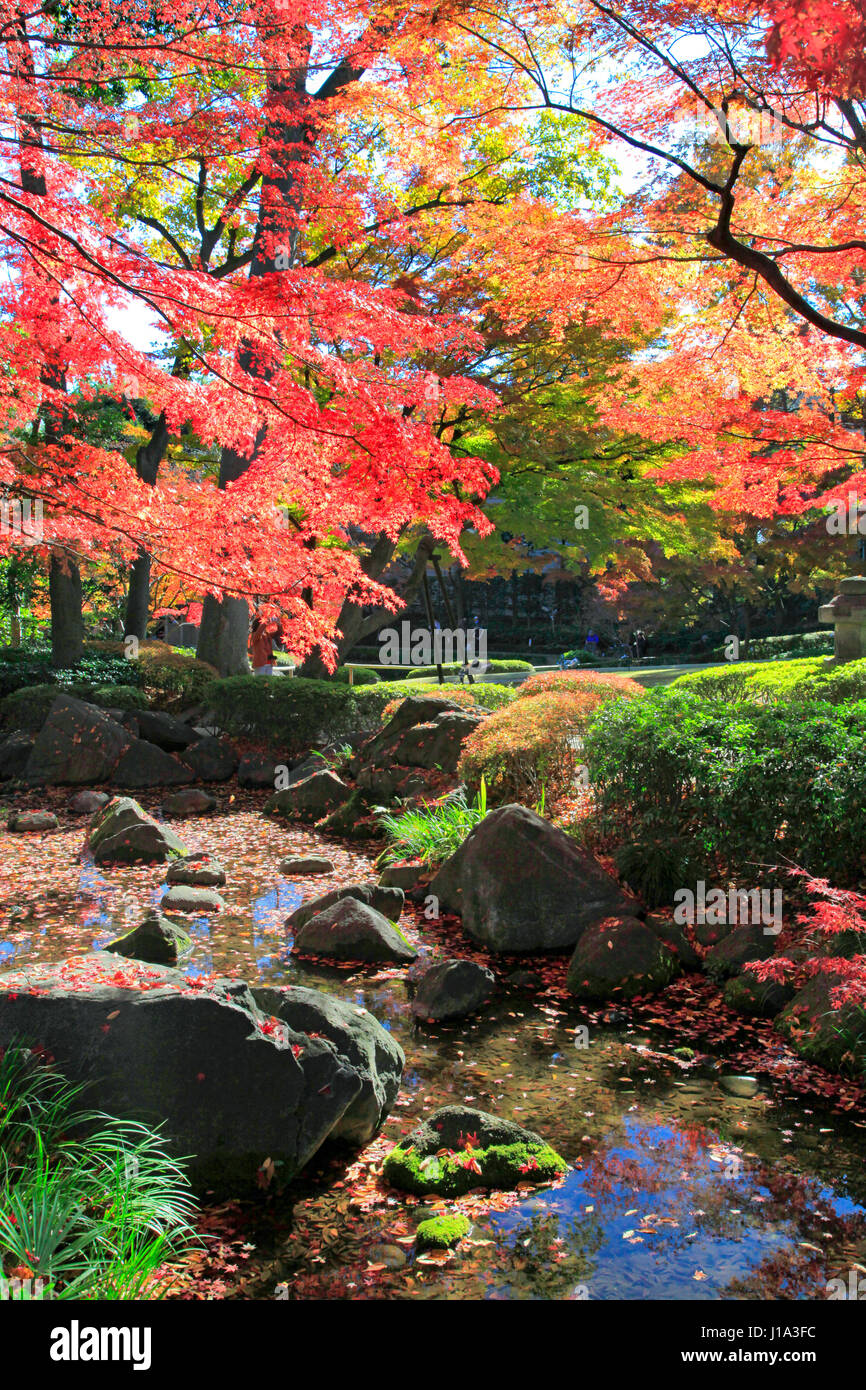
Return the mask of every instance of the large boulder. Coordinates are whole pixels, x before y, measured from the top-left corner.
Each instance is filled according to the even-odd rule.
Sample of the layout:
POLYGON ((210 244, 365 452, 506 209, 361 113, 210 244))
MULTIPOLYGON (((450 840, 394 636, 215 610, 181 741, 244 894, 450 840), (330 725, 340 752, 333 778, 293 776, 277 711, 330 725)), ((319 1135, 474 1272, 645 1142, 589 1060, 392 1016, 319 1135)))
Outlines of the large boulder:
POLYGON ((276 988, 254 986, 251 992, 262 1010, 279 1018, 295 1032, 328 1039, 362 1081, 362 1089, 329 1136, 358 1145, 370 1143, 396 1102, 405 1061, 403 1050, 397 1042, 367 1010, 312 989, 295 986, 276 988))
POLYGON ((192 940, 182 928, 165 917, 158 910, 150 910, 138 926, 107 944, 102 949, 107 952, 143 962, 165 965, 175 965, 178 959, 191 950, 192 940))
POLYGON ((421 1195, 431 1193, 449 1197, 460 1196, 477 1187, 512 1189, 522 1182, 545 1182, 564 1175, 569 1165, 539 1135, 512 1122, 467 1106, 449 1105, 436 1111, 390 1151, 383 1164, 383 1176, 392 1186, 421 1195))
POLYGON ((412 1013, 423 1020, 442 1021, 464 1017, 472 1013, 489 998, 495 986, 495 979, 490 971, 472 961, 464 959, 450 959, 431 966, 420 978, 412 1004, 412 1013))
POLYGON ((350 897, 371 907, 394 922, 398 921, 404 905, 405 895, 401 889, 394 887, 385 887, 375 883, 362 884, 352 883, 317 896, 303 904, 286 919, 285 927, 294 931, 301 927, 311 918, 342 899, 350 897))
POLYGON ((499 952, 526 952, 574 946, 588 926, 614 914, 633 913, 637 905, 591 855, 579 848, 563 831, 525 807, 512 803, 487 814, 431 881, 427 892, 438 899, 440 911, 461 914, 465 931, 476 940, 499 952))
POLYGON ((449 701, 430 697, 408 697, 400 706, 381 732, 363 746, 351 765, 357 775, 359 784, 374 789, 382 786, 382 781, 372 775, 375 770, 391 770, 398 765, 431 769, 438 768, 452 775, 456 770, 464 740, 487 715, 468 710, 449 701))
POLYGON ((122 756, 134 743, 133 735, 101 709, 62 693, 53 702, 46 720, 35 741, 23 773, 29 782, 85 785, 109 781, 122 756))
POLYGON ((260 1011, 246 983, 194 980, 177 971, 97 952, 59 964, 37 964, 0 976, 0 1047, 22 1036, 45 1049, 70 1080, 87 1084, 87 1106, 160 1126, 172 1153, 187 1157, 194 1186, 232 1195, 253 1186, 263 1165, 281 1181, 295 1175, 334 1131, 364 1088, 362 1078, 328 1040, 298 1033, 260 1011))
POLYGON ((178 752, 193 744, 199 736, 187 723, 163 711, 138 710, 134 712, 139 736, 168 752, 178 752))
POLYGON ((20 731, 16 731, 5 737, 0 745, 0 779, 18 778, 24 775, 35 741, 32 736, 20 731))
POLYGON ((329 958, 340 961, 383 962, 411 963, 418 954, 395 924, 369 906, 351 897, 345 897, 311 918, 295 932, 292 949, 297 954, 329 958))
POLYGON ((833 990, 844 981, 841 975, 833 971, 816 974, 798 991, 776 1019, 774 1026, 790 1043, 800 1056, 829 1070, 862 1079, 866 1062, 866 1009, 855 1004, 843 1004, 840 1008, 834 1007, 833 990))
POLYGON ((328 768, 294 782, 269 797, 263 808, 266 814, 299 818, 305 820, 316 821, 333 811, 349 797, 350 789, 344 781, 328 768))
POLYGON ((226 741, 211 735, 204 735, 182 752, 182 760, 194 773, 197 778, 204 781, 226 781, 233 775, 238 765, 238 761, 233 749, 226 741))
POLYGON ((128 863, 144 861, 159 862, 186 855, 188 850, 169 827, 156 821, 133 798, 115 797, 94 816, 88 831, 87 844, 97 863, 113 862, 128 863))
POLYGON ((618 917, 592 925, 581 935, 568 967, 566 985, 571 993, 584 1000, 628 999, 660 990, 679 973, 680 963, 647 925, 634 917, 618 917))
POLYGON ((164 786, 180 786, 193 781, 193 775, 189 768, 159 747, 142 739, 134 739, 123 753, 111 775, 111 782, 117 786, 134 789, 145 789, 164 786))

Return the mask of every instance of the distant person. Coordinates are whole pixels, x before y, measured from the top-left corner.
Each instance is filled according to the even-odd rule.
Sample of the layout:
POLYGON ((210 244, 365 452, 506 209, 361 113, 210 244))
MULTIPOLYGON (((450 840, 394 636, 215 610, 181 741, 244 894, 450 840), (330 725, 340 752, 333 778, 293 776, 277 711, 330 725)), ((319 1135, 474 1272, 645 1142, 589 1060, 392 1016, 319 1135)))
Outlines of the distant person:
POLYGON ((638 660, 643 658, 647 649, 647 640, 643 630, 638 630, 636 634, 636 656, 638 660))
POLYGON ((271 676, 274 671, 274 640, 280 632, 280 624, 274 619, 266 617, 258 611, 253 620, 249 641, 249 650, 253 674, 257 676, 271 676))

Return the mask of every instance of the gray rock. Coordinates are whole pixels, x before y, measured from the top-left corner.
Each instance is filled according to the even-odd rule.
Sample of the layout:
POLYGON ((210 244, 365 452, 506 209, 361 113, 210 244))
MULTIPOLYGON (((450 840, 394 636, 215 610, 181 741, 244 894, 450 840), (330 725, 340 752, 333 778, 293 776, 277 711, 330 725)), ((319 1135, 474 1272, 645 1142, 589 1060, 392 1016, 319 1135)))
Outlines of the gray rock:
POLYGON ((330 859, 319 856, 297 856, 282 860, 280 864, 280 872, 287 876, 297 876, 327 874, 331 874, 336 871, 335 866, 330 859))
POLYGON ((200 738, 182 752, 182 760, 195 774, 202 781, 227 781, 234 773, 238 764, 237 758, 230 744, 212 735, 207 735, 200 738))
POLYGON ((34 737, 23 732, 16 731, 5 737, 0 745, 0 780, 23 777, 35 743, 34 737))
POLYGON ((29 782, 83 785, 109 781, 122 756, 134 741, 129 731, 96 707, 62 693, 54 701, 45 722, 35 740, 24 774, 29 782))
POLYGON ((262 1010, 279 1018, 296 1033, 316 1036, 329 1040, 340 1056, 362 1081, 362 1088, 329 1137, 360 1145, 371 1142, 392 1109, 399 1092, 405 1057, 400 1045, 367 1010, 312 989, 294 986, 279 989, 253 986, 252 993, 262 1010))
POLYGON ((7 821, 7 830, 16 833, 32 833, 53 830, 58 828, 58 821, 55 813, 40 811, 19 811, 11 813, 7 821))
POLYGON ((398 921, 404 906, 405 896, 401 889, 394 887, 385 887, 373 883, 369 884, 350 884, 330 891, 304 903, 287 918, 285 926, 293 931, 301 927, 311 918, 342 899, 349 897, 366 904, 394 922, 398 921))
POLYGON ((680 970, 680 964, 646 924, 633 917, 618 917, 589 926, 579 940, 569 964, 566 981, 567 989, 579 998, 589 1000, 627 999, 657 991, 670 982, 680 970))
POLYGON ((344 897, 311 918, 295 931, 292 951, 299 954, 324 957, 344 961, 383 962, 387 961, 410 962, 419 955, 393 923, 369 906, 351 897, 344 897))
POLYGON ((121 787, 135 789, 146 789, 155 787, 183 785, 193 780, 191 771, 173 756, 155 745, 140 739, 133 739, 122 755, 111 775, 111 783, 121 787))
POLYGON ((224 868, 214 856, 207 852, 194 852, 171 862, 167 872, 165 882, 170 885, 174 884, 201 887, 217 887, 225 884, 226 876, 224 868))
POLYGON ((267 789, 274 791, 278 764, 273 761, 250 756, 246 756, 241 759, 238 769, 238 783, 240 787, 267 789))
POLYGON ((53 1054, 60 1071, 72 1081, 87 1083, 87 1105, 107 1113, 159 1125, 170 1148, 177 1156, 189 1156, 189 1174, 197 1189, 233 1196, 255 1188, 257 1172, 270 1159, 280 1183, 293 1177, 332 1133, 362 1090, 362 1080, 327 1040, 299 1034, 262 1014, 245 983, 221 979, 196 988, 182 972, 101 953, 59 964, 37 964, 0 976, 0 1046, 24 1036, 53 1054))
POLYGON ((848 1002, 837 1008, 834 1004, 833 992, 844 980, 837 972, 822 973, 813 976, 795 995, 775 1020, 774 1027, 785 1037, 800 1056, 829 1070, 851 1076, 860 1081, 866 1068, 866 1007, 848 1002))
POLYGON ((464 714, 465 708, 443 697, 412 697, 403 700, 391 718, 378 734, 364 743, 351 764, 351 770, 356 775, 362 767, 387 766, 392 760, 391 753, 397 746, 403 734, 409 729, 422 724, 429 724, 445 713, 464 714))
POLYGON ((460 848, 444 863, 429 885, 428 893, 438 898, 441 911, 459 913, 468 935, 497 951, 525 952, 574 946, 588 926, 615 914, 632 914, 638 906, 592 856, 582 850, 561 830, 522 805, 511 804, 491 812, 470 833, 460 848))
POLYGON ((434 965, 421 977, 411 1006, 413 1014, 420 1019, 440 1021, 464 1017, 472 1013, 489 998, 495 986, 495 979, 490 971, 469 960, 451 959, 434 965))
POLYGON ((419 879, 427 870, 425 866, 405 863, 394 863, 386 866, 380 875, 378 882, 381 887, 398 887, 406 894, 416 887, 419 879))
POLYGON ((291 784, 270 797, 263 807, 264 813, 280 816, 290 816, 305 820, 318 820, 333 811, 350 796, 350 788, 331 770, 320 771, 291 784))
POLYGON ((222 896, 212 888, 186 884, 174 883, 161 900, 160 907, 165 913, 176 912, 196 914, 218 911, 226 906, 222 896))
POLYGON ((217 804, 216 798, 200 788, 189 788, 171 794, 164 799, 160 807, 161 813, 165 816, 178 818, 201 815, 214 809, 217 804))
POLYGON ((671 918, 662 914, 650 914, 646 920, 646 924, 663 944, 677 957, 684 970, 689 971, 699 970, 701 966, 701 959, 686 935, 684 929, 671 918))
POLYGON ((102 810, 96 813, 88 831, 87 843, 97 863, 114 862, 164 861, 176 857, 183 857, 188 850, 170 828, 156 821, 133 799, 125 797, 114 797, 102 810))
POLYGON ((69 801, 69 810, 75 814, 83 814, 92 815, 108 804, 110 797, 105 793, 88 790, 82 790, 74 795, 69 801))
POLYGON ((102 950, 136 960, 156 964, 173 965, 192 948, 192 942, 187 932, 155 910, 151 910, 138 926, 104 946, 102 950))
POLYGON ((751 970, 744 970, 726 982, 723 993, 725 1004, 738 1012, 751 1016, 775 1017, 793 997, 796 991, 792 985, 783 983, 760 982, 751 970))
POLYGON ((135 712, 140 737, 168 752, 177 752, 183 750, 196 741, 198 735, 188 724, 165 712, 159 711, 140 710, 135 712))

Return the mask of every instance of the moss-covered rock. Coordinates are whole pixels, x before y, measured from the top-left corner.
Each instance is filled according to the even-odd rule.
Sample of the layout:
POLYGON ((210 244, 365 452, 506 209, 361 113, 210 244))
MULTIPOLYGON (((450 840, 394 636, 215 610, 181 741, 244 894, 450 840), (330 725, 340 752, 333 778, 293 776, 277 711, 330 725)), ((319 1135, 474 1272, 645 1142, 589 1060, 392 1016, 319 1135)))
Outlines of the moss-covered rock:
POLYGON ((804 1059, 832 1071, 861 1078, 866 1074, 866 1009, 848 1003, 839 1008, 833 1008, 832 995, 833 988, 843 982, 840 975, 833 973, 814 975, 794 997, 776 1020, 775 1027, 804 1059))
POLYGON ((435 1194, 448 1197, 458 1197, 479 1186, 509 1191, 521 1182, 545 1183, 564 1175, 569 1168, 564 1159, 537 1134, 511 1122, 468 1107, 446 1105, 422 1123, 387 1155, 383 1167, 383 1177, 393 1186, 417 1195, 435 1194))
POLYGON ((441 1216, 428 1219, 420 1223, 416 1231, 416 1246, 419 1251, 430 1249, 448 1249, 455 1245, 469 1233, 471 1226, 469 1219, 460 1213, 449 1216, 441 1216))
POLYGON ((792 985, 768 982, 760 982, 752 971, 746 970, 726 982, 724 990, 724 1001, 731 1008, 738 1012, 749 1016, 772 1017, 778 1014, 792 998, 795 992, 792 985))

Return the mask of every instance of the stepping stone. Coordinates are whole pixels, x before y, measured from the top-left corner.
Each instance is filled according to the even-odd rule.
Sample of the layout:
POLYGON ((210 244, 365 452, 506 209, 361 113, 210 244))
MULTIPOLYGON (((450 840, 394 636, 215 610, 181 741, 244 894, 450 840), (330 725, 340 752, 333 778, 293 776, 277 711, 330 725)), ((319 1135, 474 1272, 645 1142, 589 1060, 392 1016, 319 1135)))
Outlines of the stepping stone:
POLYGON ((758 1092, 758 1080, 750 1076, 741 1076, 727 1075, 720 1078, 720 1086, 729 1094, 738 1098, 751 1098, 758 1092))
POLYGON ((323 874, 330 874, 336 871, 335 866, 331 860, 325 857, 311 856, 307 857, 290 857, 280 862, 280 872, 288 876, 323 874))
POLYGON ((225 870, 218 860, 208 852, 195 852, 173 861, 168 870, 165 881, 169 885, 173 884, 200 887, 215 887, 224 885, 226 881, 225 870))
POLYGON ((472 1013, 489 998, 495 986, 495 979, 490 971, 472 961, 463 959, 451 959, 436 964, 428 969, 419 982, 411 1008, 413 1015, 424 1020, 444 1020, 460 1018, 472 1013))
POLYGON ((9 817, 7 823, 7 830, 17 833, 29 833, 42 832, 58 828, 57 816, 50 812, 30 811, 21 812, 13 812, 9 817))
POLYGON ((165 912, 179 912, 196 914, 217 911, 225 907, 225 903, 220 894, 210 888, 178 884, 171 887, 161 900, 160 909, 165 912))
POLYGON ((300 954, 346 961, 381 962, 385 961, 410 962, 419 954, 396 926, 379 912, 354 898, 347 897, 338 900, 305 922, 295 933, 292 950, 300 954))
POLYGON ((156 910, 151 910, 137 927, 106 945, 102 949, 128 958, 155 964, 172 965, 192 948, 192 940, 184 930, 156 910))

